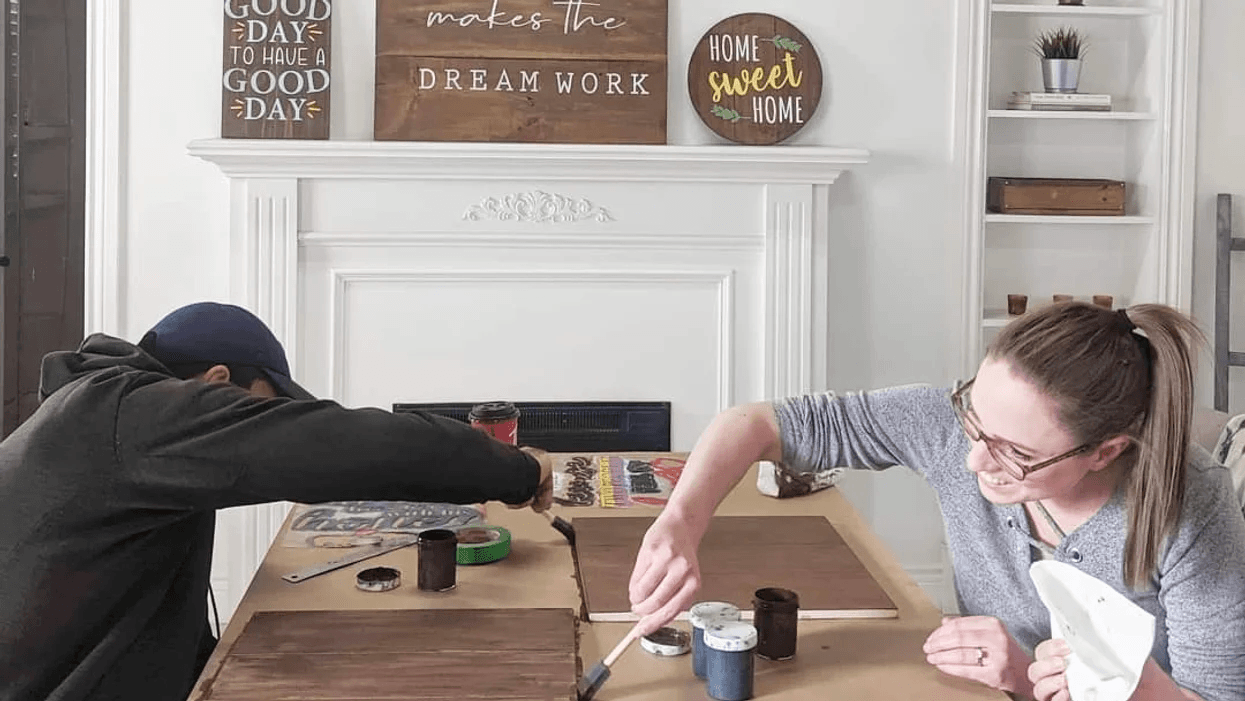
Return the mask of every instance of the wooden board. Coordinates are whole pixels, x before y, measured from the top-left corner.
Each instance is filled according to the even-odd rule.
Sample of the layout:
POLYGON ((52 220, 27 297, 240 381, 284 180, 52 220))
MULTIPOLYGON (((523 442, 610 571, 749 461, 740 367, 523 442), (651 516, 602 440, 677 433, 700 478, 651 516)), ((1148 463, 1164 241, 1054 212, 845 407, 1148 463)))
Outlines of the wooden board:
POLYGON ((330 76, 332 33, 332 0, 298 0, 294 2, 273 2, 269 0, 225 0, 224 5, 224 58, 222 78, 222 138, 328 139, 329 135, 330 76))
POLYGON ((251 618, 222 664, 203 699, 239 701, 268 701, 272 699, 304 699, 366 701, 384 699, 574 699, 578 675, 574 613, 569 609, 462 609, 454 610, 382 610, 258 612, 251 618))
MULTIPOLYGON (((750 619, 753 591, 763 587, 783 587, 799 594, 801 619, 897 617, 897 607, 826 518, 819 516, 715 516, 698 552, 703 584, 696 599, 727 601, 738 605, 750 619)), ((630 611, 628 583, 641 540, 653 519, 622 517, 575 517, 577 568, 590 621, 623 621, 638 620, 630 611)))
POLYGON ((693 51, 688 70, 688 90, 694 111, 712 131, 733 142, 754 145, 771 145, 789 138, 805 126, 817 110, 823 87, 823 74, 819 58, 809 39, 797 28, 779 17, 762 13, 747 13, 726 18, 707 31, 693 51))
POLYGON ((591 143, 666 143, 666 64, 667 0, 635 0, 606 4, 579 1, 515 0, 491 4, 485 0, 377 0, 374 139, 591 143))

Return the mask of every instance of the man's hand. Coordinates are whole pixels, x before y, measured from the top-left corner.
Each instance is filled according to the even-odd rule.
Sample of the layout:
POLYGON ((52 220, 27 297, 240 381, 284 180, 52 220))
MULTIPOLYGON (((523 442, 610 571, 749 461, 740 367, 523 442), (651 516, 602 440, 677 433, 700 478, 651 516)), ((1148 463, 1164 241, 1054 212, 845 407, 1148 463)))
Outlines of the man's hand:
POLYGON ((520 504, 509 504, 508 507, 514 509, 524 508, 530 506, 535 512, 543 512, 551 508, 553 497, 553 466, 552 459, 546 451, 534 447, 524 446, 519 449, 537 460, 540 466, 540 481, 532 498, 520 504))

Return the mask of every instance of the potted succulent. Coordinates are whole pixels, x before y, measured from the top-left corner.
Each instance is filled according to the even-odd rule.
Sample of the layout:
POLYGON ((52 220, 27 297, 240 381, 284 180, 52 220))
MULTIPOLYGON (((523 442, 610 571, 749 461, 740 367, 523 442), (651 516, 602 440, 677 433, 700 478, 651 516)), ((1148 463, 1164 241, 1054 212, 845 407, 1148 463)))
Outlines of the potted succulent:
POLYGON ((1034 41, 1033 49, 1042 61, 1042 70, 1045 92, 1064 93, 1076 93, 1078 87, 1081 63, 1086 47, 1085 36, 1076 28, 1062 27, 1040 33, 1034 41))

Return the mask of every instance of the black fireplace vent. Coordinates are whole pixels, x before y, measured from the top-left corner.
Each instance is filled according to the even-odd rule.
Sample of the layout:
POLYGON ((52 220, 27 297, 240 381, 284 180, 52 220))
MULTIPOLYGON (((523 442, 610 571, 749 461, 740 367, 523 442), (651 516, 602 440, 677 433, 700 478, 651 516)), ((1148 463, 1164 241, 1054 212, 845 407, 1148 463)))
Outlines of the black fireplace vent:
MULTIPOLYGON (((520 444, 537 447, 553 452, 666 452, 670 450, 671 433, 670 402, 608 402, 583 401, 579 402, 514 402, 520 413, 518 434, 520 444)), ((395 413, 423 411, 465 422, 473 402, 458 403, 395 403, 392 408, 395 413)))

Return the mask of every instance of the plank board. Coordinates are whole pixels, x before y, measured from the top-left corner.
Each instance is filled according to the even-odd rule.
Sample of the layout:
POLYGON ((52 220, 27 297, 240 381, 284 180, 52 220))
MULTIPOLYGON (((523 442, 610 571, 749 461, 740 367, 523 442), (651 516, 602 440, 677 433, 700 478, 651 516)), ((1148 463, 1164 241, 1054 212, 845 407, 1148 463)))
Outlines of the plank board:
MULTIPOLYGON (((778 516, 732 517, 715 516, 700 546, 699 559, 703 583, 697 599, 734 602, 750 618, 753 592, 761 587, 781 587, 795 591, 800 596, 800 617, 805 619, 897 617, 897 607, 856 556, 828 520, 820 516, 778 516)), ((577 568, 590 621, 625 621, 638 620, 630 611, 628 592, 629 579, 642 538, 654 519, 625 517, 575 517, 577 568)))
POLYGON ((462 610, 378 610, 258 612, 252 617, 225 659, 204 698, 219 701, 267 701, 271 699, 302 699, 366 701, 384 699, 542 699, 574 699, 577 672, 575 616, 570 609, 466 609, 462 610))

